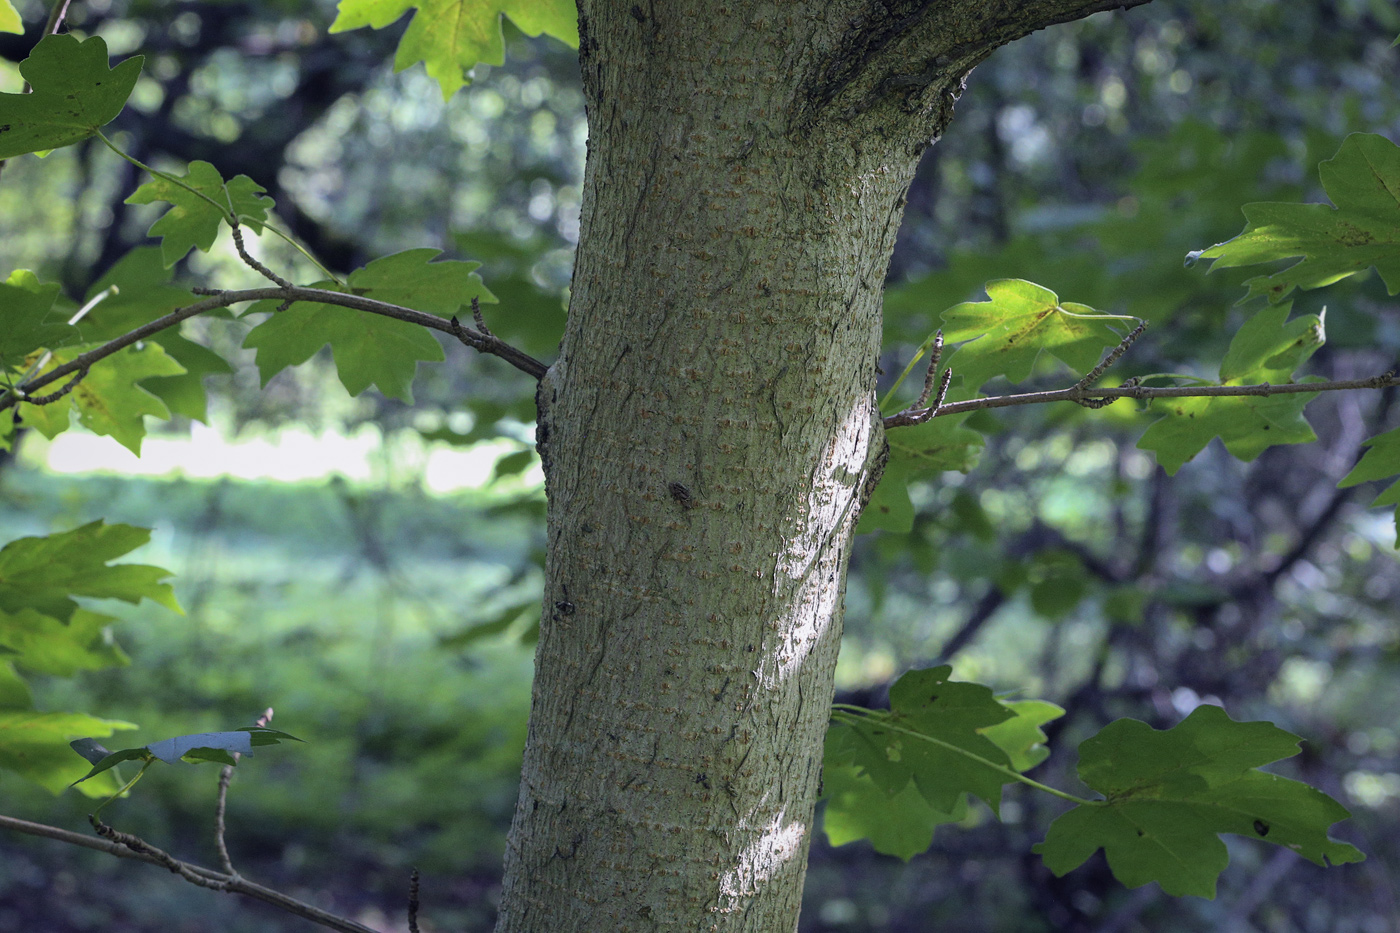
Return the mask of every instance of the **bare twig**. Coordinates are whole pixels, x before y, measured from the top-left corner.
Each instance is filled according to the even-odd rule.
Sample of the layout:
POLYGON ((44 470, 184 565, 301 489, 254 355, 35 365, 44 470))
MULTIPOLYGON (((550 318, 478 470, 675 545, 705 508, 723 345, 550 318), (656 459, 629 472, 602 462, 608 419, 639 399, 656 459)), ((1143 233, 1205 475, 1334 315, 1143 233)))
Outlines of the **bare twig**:
POLYGON ((1100 363, 1076 384, 1075 388, 1087 389, 1130 348, 1133 343, 1141 336, 1147 325, 1147 321, 1143 321, 1114 348, 1108 352, 1100 363))
POLYGON ((267 267, 249 254, 245 246, 240 225, 235 216, 229 220, 233 238, 238 254, 248 266, 284 289, 291 288, 291 283, 274 273, 267 267))
POLYGON ((420 874, 418 869, 414 868, 411 873, 410 879, 408 905, 408 921, 409 933, 419 933, 419 928, 417 920, 420 907, 420 874))
MULTIPOLYGON (((254 883, 238 876, 230 876, 190 863, 174 860, 181 870, 175 872, 186 878, 185 871, 203 880, 200 885, 247 896, 342 933, 377 933, 370 928, 347 918, 338 916, 274 890, 254 883)), ((143 843, 140 851, 112 838, 96 838, 56 827, 0 815, 0 828, 97 850, 121 858, 135 859, 169 868, 170 866, 154 853, 159 851, 143 843)), ((129 834, 117 834, 125 838, 129 834)))
POLYGON ((886 428, 914 425, 924 423, 935 415, 945 400, 952 376, 952 370, 945 370, 936 395, 931 405, 929 401, 933 393, 936 375, 944 343, 943 333, 941 329, 936 332, 930 351, 930 356, 922 389, 918 399, 910 406, 884 419, 884 424, 886 428))
POLYGON ((71 379, 58 390, 43 396, 26 396, 22 399, 29 404, 39 406, 50 404, 62 398, 72 391, 82 379, 88 375, 88 367, 83 367, 76 371, 71 379))
MULTIPOLYGON (((215 821, 215 842, 222 869, 230 876, 237 877, 237 873, 232 864, 225 841, 227 796, 234 773, 234 765, 225 765, 221 770, 216 800, 215 821)), ((255 722, 256 726, 267 727, 274 716, 274 710, 269 706, 255 722)), ((233 756, 236 763, 242 756, 236 751, 233 756)))
POLYGON ((473 314, 473 318, 478 331, 482 334, 488 337, 493 336, 485 323, 478 296, 473 296, 471 300, 471 306, 473 314))
MULTIPOLYGON (((239 303, 269 299, 313 302, 331 304, 398 319, 452 335, 479 352, 495 355, 539 380, 547 370, 547 365, 492 335, 483 334, 441 317, 386 302, 324 289, 291 286, 286 288, 266 288, 216 291, 208 294, 204 300, 178 309, 80 355, 72 360, 32 379, 24 388, 31 391, 53 383, 72 373, 89 368, 94 363, 198 314, 239 303)), ((12 390, 0 392, 0 411, 27 400, 12 390)))

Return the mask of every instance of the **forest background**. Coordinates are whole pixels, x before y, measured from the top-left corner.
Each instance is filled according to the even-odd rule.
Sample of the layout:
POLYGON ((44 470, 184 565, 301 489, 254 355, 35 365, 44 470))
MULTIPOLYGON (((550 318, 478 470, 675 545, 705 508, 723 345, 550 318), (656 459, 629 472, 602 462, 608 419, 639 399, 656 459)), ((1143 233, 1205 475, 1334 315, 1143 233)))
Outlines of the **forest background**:
MULTIPOLYGON (((211 404, 155 431, 139 464, 110 441, 26 438, 0 465, 2 538, 67 529, 99 517, 156 528, 155 543, 136 556, 172 569, 185 617, 145 606, 127 611, 117 634, 134 664, 69 680, 35 680, 41 707, 87 709, 139 723, 149 738, 242 725, 267 706, 308 745, 268 752, 239 770, 228 841, 246 873, 370 924, 401 924, 408 866, 422 869, 428 929, 488 930, 528 708, 531 618, 538 613, 543 500, 532 442, 532 384, 500 363, 449 346, 447 364, 421 371, 414 405, 341 390, 329 358, 281 374, 260 391, 253 365, 210 378, 211 404), (316 468, 298 482, 274 480, 277 456, 263 443, 316 468), (447 471, 476 476, 469 488, 445 488, 447 471), (257 468, 217 470, 243 456, 257 468)), ((1318 785, 1354 812, 1335 833, 1367 851, 1368 862, 1323 872, 1284 850, 1237 844, 1215 901, 1168 899, 1154 886, 1124 891, 1100 861, 1058 880, 1029 851, 1058 809, 1010 790, 1000 824, 979 810, 907 865, 860 844, 813 847, 804 930, 1392 930, 1400 913, 1400 641, 1393 607, 1400 587, 1391 514, 1367 509, 1369 487, 1336 488, 1369 437, 1396 425, 1393 392, 1322 397, 1308 409, 1321 443, 1273 449, 1246 465, 1213 445, 1171 478, 1134 446, 1150 418, 1127 405, 1005 414, 972 476, 914 495, 914 530, 858 540, 838 682, 844 700, 873 704, 902 669, 947 659, 959 678, 1024 689, 1070 710, 1046 730, 1067 748, 1120 715, 1167 727, 1203 700, 1223 702, 1237 719, 1267 719, 1308 739, 1303 756, 1275 769, 1318 785)), ((884 368, 893 379, 939 313, 1003 275, 1032 279, 1071 300, 1148 319, 1153 327, 1119 366, 1125 376, 1223 356, 1249 272, 1182 267, 1184 254, 1237 234, 1246 202, 1321 200, 1315 166, 1356 130, 1400 138, 1394 39, 1400 15, 1386 2, 1158 2, 1140 11, 1057 27, 1004 48, 973 73, 949 133, 921 164, 889 277, 884 368)), ((421 70, 389 71, 398 29, 327 36, 333 5, 86 3, 69 10, 71 29, 105 37, 115 59, 141 48, 151 59, 131 104, 112 127, 131 154, 154 166, 204 159, 267 187, 283 224, 337 269, 424 244, 484 263, 493 330, 537 356, 550 356, 562 327, 586 133, 574 51, 507 30, 508 58, 449 101, 421 70)), ((36 840, 0 837, 0 930, 189 929, 290 930, 304 923, 174 883, 167 875, 36 840)), ((7 164, 0 179, 0 259, 82 295, 145 231, 156 214, 123 200, 141 179, 98 143, 7 164)), ((1372 277, 1296 297, 1298 314, 1334 308, 1312 371, 1333 379, 1366 377, 1394 365, 1400 330, 1383 285, 1372 277)), ((214 769, 154 771, 121 810, 121 826, 194 858, 208 853, 214 769)), ((79 828, 91 803, 71 793, 56 799, 7 776, 0 785, 5 812, 79 828)), ((191 256, 184 271, 225 285, 256 282, 229 249, 191 256)), ((7 91, 34 37, 0 36, 7 91)), ((1061 750, 1035 776, 1052 784, 1072 781, 1074 754, 1061 750)), ((237 358, 241 337, 210 328, 221 352, 237 358)))

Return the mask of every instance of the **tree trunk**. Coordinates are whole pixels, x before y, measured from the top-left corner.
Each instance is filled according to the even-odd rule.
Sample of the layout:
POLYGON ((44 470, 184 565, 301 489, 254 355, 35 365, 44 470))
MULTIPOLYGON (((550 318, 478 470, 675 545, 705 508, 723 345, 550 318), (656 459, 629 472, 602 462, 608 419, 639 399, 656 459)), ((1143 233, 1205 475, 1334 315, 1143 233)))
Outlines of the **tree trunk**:
POLYGON ((508 849, 499 931, 794 930, 796 925, 829 708, 853 526, 883 464, 885 444, 874 392, 883 281, 912 173, 923 148, 943 131, 968 71, 997 46, 1046 24, 1147 0, 950 0, 940 3, 809 0, 673 0, 639 3, 585 0, 580 5, 581 57, 590 128, 581 230, 567 331, 558 360, 539 387, 539 440, 549 496, 547 582, 522 786, 508 849))

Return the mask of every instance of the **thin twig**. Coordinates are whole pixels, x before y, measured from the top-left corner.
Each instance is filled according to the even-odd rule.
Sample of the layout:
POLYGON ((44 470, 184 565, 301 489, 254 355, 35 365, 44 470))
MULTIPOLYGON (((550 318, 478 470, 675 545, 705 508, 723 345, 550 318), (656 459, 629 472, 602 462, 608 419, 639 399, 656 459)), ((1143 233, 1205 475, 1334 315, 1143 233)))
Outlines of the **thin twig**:
POLYGON ((1143 321, 1114 348, 1107 353, 1101 362, 1076 384, 1075 388, 1087 389, 1122 356, 1141 335, 1147 326, 1147 322, 1143 321))
POLYGON ((922 389, 916 401, 904 409, 884 419, 884 426, 888 428, 914 425, 924 423, 933 417, 945 400, 952 376, 951 369, 945 371, 933 402, 929 404, 934 388, 936 375, 944 344, 943 332, 940 328, 936 333, 930 349, 930 356, 922 389))
POLYGON ((417 920, 420 907, 420 871, 415 867, 411 872, 409 888, 408 909, 408 921, 409 933, 419 933, 419 928, 417 920))
MULTIPOLYGON (((322 289, 292 286, 287 288, 266 288, 218 291, 210 294, 202 301, 180 308, 76 357, 72 360, 34 378, 24 387, 30 391, 42 388, 142 340, 204 312, 244 302, 273 299, 331 304, 394 318, 452 335, 478 351, 497 356, 536 379, 542 378, 548 367, 542 362, 492 335, 484 335, 438 316, 393 304, 363 297, 322 289)), ((25 399, 10 390, 0 393, 0 410, 12 407, 25 399)))
MULTIPOLYGON (((222 890, 247 896, 342 933, 377 933, 372 929, 347 918, 332 914, 275 890, 257 884, 237 876, 231 877, 201 866, 176 860, 183 869, 211 884, 201 886, 222 885, 222 890)), ((116 857, 134 859, 169 867, 146 847, 147 851, 139 851, 113 839, 97 838, 44 824, 34 823, 0 814, 0 828, 100 851, 116 857)))
POLYGON ((284 289, 291 288, 291 283, 274 273, 267 267, 249 254, 246 249, 242 234, 241 226, 235 217, 230 222, 234 242, 239 255, 247 265, 284 289))
POLYGON ((494 336, 485 323, 483 314, 481 310, 478 296, 473 296, 471 300, 471 307, 475 324, 480 333, 488 337, 494 336))
MULTIPOLYGON (((26 403, 37 406, 47 405, 57 401, 71 392, 87 375, 89 370, 86 366, 75 372, 72 378, 58 390, 49 394, 41 396, 28 396, 23 399, 26 403)), ((24 387, 20 387, 20 392, 24 391, 24 387)))
POLYGON ((939 364, 944 344, 943 332, 940 328, 936 333, 934 341, 930 351, 930 357, 923 386, 920 395, 913 408, 922 409, 928 406, 929 399, 932 394, 937 368, 939 364))

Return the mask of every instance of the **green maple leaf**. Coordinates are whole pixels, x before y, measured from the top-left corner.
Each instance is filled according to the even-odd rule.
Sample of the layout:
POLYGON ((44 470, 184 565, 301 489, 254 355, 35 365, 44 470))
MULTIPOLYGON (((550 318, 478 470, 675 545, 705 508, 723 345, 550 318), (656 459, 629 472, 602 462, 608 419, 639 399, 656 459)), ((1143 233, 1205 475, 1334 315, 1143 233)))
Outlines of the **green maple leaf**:
MULTIPOLYGON (((142 56, 131 57, 109 70, 107 46, 102 38, 94 36, 81 42, 70 34, 45 36, 20 66, 20 72, 33 90, 28 94, 0 94, 0 159, 63 147, 91 137, 118 115, 134 87, 144 60, 142 56)), ((4 23, 4 9, 0 7, 0 24, 4 23)))
POLYGON ((140 187, 125 202, 132 204, 167 202, 173 206, 149 228, 148 235, 163 238, 161 247, 164 264, 171 267, 195 247, 207 253, 215 241, 221 224, 233 216, 256 233, 260 233, 274 202, 261 193, 266 190, 246 176, 240 175, 226 182, 212 164, 195 160, 176 184, 175 176, 158 177, 140 187))
POLYGON ((1361 861, 1364 856, 1353 846, 1328 838, 1327 828, 1350 815, 1337 801, 1302 783, 1259 771, 1256 767, 1298 754, 1299 738, 1266 722, 1235 723, 1218 706, 1200 706, 1179 725, 1163 732, 1131 719, 1115 721, 1081 745, 1079 773, 1084 782, 1108 799, 1075 808, 1053 822, 1044 842, 1035 847, 1054 874, 1065 875, 1103 847, 1115 877, 1131 888, 1156 880, 1167 894, 1213 897, 1218 876, 1228 863, 1228 852, 1218 835, 1229 832, 1282 845, 1320 865, 1361 861))
MULTIPOLYGON (((1251 461, 1271 445, 1310 442, 1316 438, 1302 411, 1316 396, 1315 392, 1284 395, 1171 399, 1157 400, 1153 406, 1164 408, 1167 415, 1149 426, 1137 446, 1155 452, 1159 463, 1172 475, 1199 452, 1218 435, 1231 454, 1244 461, 1251 461)), ((1289 304, 1267 307, 1249 320, 1233 338, 1220 370, 1220 385, 1276 384, 1292 382, 1293 373, 1326 341, 1322 316, 1306 315, 1288 322, 1289 304)))
POLYGON ((963 302, 942 313, 944 339, 949 343, 965 342, 947 360, 947 367, 962 378, 964 391, 976 390, 993 377, 1005 375, 1012 382, 1024 381, 1030 374, 1041 352, 1046 350, 1078 373, 1086 373, 1098 363, 1105 349, 1119 344, 1123 336, 1108 326, 1121 318, 1103 315, 1086 305, 1061 301, 1053 291, 1021 279, 1000 279, 985 283, 989 302, 963 302))
POLYGON ((130 660, 111 637, 110 624, 115 620, 111 617, 80 608, 74 610, 66 621, 27 608, 15 613, 0 612, 0 652, 10 661, 36 673, 68 677, 80 670, 91 670, 128 664, 130 660))
MULTIPOLYGON (((328 304, 299 302, 273 314, 250 331, 243 346, 257 349, 256 360, 264 385, 282 369, 305 362, 323 346, 330 344, 341 381, 352 395, 357 395, 373 384, 386 396, 412 401, 411 383, 419 361, 439 361, 445 358, 438 340, 422 326, 387 317, 328 304)), ((474 297, 490 303, 495 300, 474 271, 480 263, 456 261, 431 262, 441 251, 420 248, 381 258, 352 273, 347 280, 349 293, 447 317, 457 314, 474 297)), ((273 310, 276 302, 259 302, 249 309, 248 314, 273 310)), ((319 283, 317 287, 339 290, 333 283, 319 283)))
POLYGON ((14 366, 37 349, 54 349, 74 342, 79 332, 66 323, 66 316, 53 307, 60 290, 58 284, 40 284, 35 276, 26 270, 16 270, 0 288, 0 362, 14 366))
POLYGON ((22 34, 24 30, 22 20, 17 11, 9 0, 0 0, 0 32, 22 34))
MULTIPOLYGON (((153 342, 126 348, 98 362, 70 393, 57 400, 41 406, 24 403, 17 407, 24 423, 38 430, 50 439, 68 428, 75 410, 81 424, 93 433, 111 436, 138 456, 145 433, 144 415, 168 419, 171 412, 160 399, 140 386, 140 382, 149 378, 183 374, 186 370, 153 342)), ((41 373, 70 361, 86 348, 80 345, 55 352, 41 373)), ((43 391, 56 390, 72 377, 65 377, 43 391)))
POLYGON ((1288 259, 1300 259, 1280 272, 1247 280, 1247 299, 1263 295, 1276 304, 1297 288, 1312 290, 1376 267, 1392 296, 1400 291, 1400 147, 1380 135, 1352 134, 1344 141, 1336 156, 1318 166, 1323 187, 1332 204, 1252 203, 1243 208, 1248 225, 1237 237, 1188 256, 1188 264, 1199 258, 1214 260, 1213 267, 1243 266, 1288 259))
MULTIPOLYGON (((115 285, 118 291, 97 304, 79 323, 85 341, 102 342, 117 337, 198 299, 190 291, 172 284, 172 271, 162 260, 160 250, 154 247, 141 247, 130 251, 90 288, 87 301, 115 285)), ((205 376, 231 372, 228 362, 211 350, 182 336, 178 326, 153 334, 150 340, 160 345, 167 355, 185 369, 181 374, 143 379, 142 387, 162 400, 173 413, 201 421, 206 419, 207 399, 203 383, 205 376)))
POLYGON ((826 804, 823 816, 823 828, 831 845, 838 846, 861 839, 868 839, 876 851, 908 860, 930 847, 936 826, 961 821, 968 813, 967 797, 961 796, 950 811, 940 811, 931 806, 911 782, 893 794, 889 794, 855 766, 828 759, 823 768, 823 794, 826 804))
POLYGON ((340 0, 337 17, 328 31, 334 33, 367 26, 380 29, 396 21, 412 7, 418 10, 400 42, 395 58, 395 71, 400 71, 422 60, 430 76, 438 81, 446 99, 468 82, 471 69, 478 63, 500 65, 505 60, 500 18, 507 16, 527 35, 549 34, 573 47, 578 47, 577 8, 573 0, 340 0))
POLYGON ((1049 757, 1050 751, 1044 744, 1048 738, 1041 726, 1064 715, 1065 710, 1055 704, 1040 700, 999 701, 1015 715, 1011 718, 980 730, 981 734, 1000 748, 1008 757, 1014 769, 1021 772, 1028 771, 1049 757))
POLYGON ((150 541, 149 529, 97 521, 66 532, 15 539, 0 549, 0 611, 16 614, 30 609, 68 623, 78 609, 74 597, 122 600, 133 604, 147 598, 175 611, 181 611, 169 584, 162 582, 171 572, 149 564, 108 564, 150 541))
POLYGON ((256 725, 223 732, 181 735, 143 746, 111 752, 89 738, 68 743, 70 748, 92 764, 92 769, 73 783, 83 783, 125 761, 138 760, 148 762, 158 760, 171 764, 182 761, 189 763, 210 761, 233 766, 239 762, 237 756, 253 756, 254 748, 280 744, 282 740, 301 742, 299 738, 284 732, 256 725))
MULTIPOLYGON (((1369 448, 1358 463, 1339 484, 1340 487, 1350 487, 1364 482, 1392 478, 1400 473, 1400 428, 1369 438, 1364 445, 1369 448)), ((1377 496, 1371 505, 1375 507, 1384 506, 1397 506, 1397 516, 1400 516, 1400 482, 1394 482, 1377 496)), ((1397 547, 1400 547, 1400 535, 1397 535, 1397 547)))
MULTIPOLYGON (((86 769, 81 761, 74 758, 69 744, 71 739, 87 736, 107 736, 120 729, 135 729, 135 724, 70 713, 41 713, 30 711, 2 711, 0 715, 0 766, 37 783, 56 795, 83 776, 86 769)), ((118 784, 110 775, 105 783, 84 791, 91 796, 107 796, 116 791, 118 784)))

